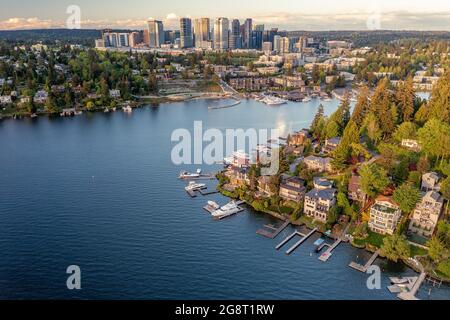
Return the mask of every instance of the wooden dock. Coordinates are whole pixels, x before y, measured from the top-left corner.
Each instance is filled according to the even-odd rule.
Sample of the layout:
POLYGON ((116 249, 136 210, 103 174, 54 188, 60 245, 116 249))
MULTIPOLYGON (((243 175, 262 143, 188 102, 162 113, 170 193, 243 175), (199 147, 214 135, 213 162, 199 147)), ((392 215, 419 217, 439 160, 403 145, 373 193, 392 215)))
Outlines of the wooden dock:
POLYGON ((402 300, 419 300, 416 296, 417 293, 420 287, 425 280, 427 276, 428 275, 424 272, 422 272, 412 288, 409 292, 403 292, 399 294, 398 295, 397 297, 402 300))
POLYGON ((332 253, 342 242, 343 241, 342 238, 339 238, 333 245, 329 246, 329 247, 326 252, 323 253, 319 258, 319 260, 323 262, 327 262, 332 255, 332 253))
POLYGON ((201 187, 203 188, 198 188, 191 190, 186 190, 186 193, 192 198, 193 198, 197 197, 197 193, 195 192, 200 192, 201 194, 202 190, 206 190, 208 188, 206 187, 201 187))
POLYGON ((315 229, 310 232, 310 233, 306 235, 289 249, 286 253, 288 255, 289 255, 293 252, 302 244, 314 234, 318 229, 316 227, 315 229))
POLYGON ((197 177, 187 177, 185 178, 179 177, 180 180, 187 180, 191 181, 204 180, 212 180, 216 179, 216 173, 210 173, 208 174, 201 174, 197 177))
POLYGON ((278 228, 275 227, 271 225, 265 225, 264 228, 261 229, 257 231, 257 234, 266 237, 270 239, 274 239, 283 231, 290 225, 290 221, 286 221, 278 228), (270 229, 271 231, 266 230, 266 229, 270 229))
POLYGON ((349 267, 361 272, 366 273, 367 271, 372 265, 378 257, 380 253, 380 250, 377 250, 368 261, 364 266, 359 264, 355 262, 351 262, 349 265, 349 267))
POLYGON ((289 242, 290 242, 294 237, 299 236, 303 238, 299 241, 285 253, 289 255, 294 251, 304 242, 314 234, 319 229, 315 228, 309 234, 305 235, 301 233, 298 231, 296 231, 283 240, 280 244, 276 246, 276 250, 279 250, 285 245, 289 242))

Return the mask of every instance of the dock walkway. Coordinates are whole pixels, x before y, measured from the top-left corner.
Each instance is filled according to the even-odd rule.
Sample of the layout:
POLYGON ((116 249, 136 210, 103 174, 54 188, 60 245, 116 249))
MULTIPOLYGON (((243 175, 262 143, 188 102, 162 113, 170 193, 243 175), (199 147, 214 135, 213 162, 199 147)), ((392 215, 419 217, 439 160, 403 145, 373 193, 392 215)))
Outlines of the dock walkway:
POLYGON ((420 287, 425 280, 427 276, 428 275, 424 272, 422 272, 412 288, 409 292, 404 292, 400 293, 397 297, 402 300, 418 300, 418 298, 416 296, 417 293, 420 287))
POLYGON ((265 228, 258 230, 257 233, 258 234, 262 236, 266 237, 270 239, 274 239, 283 231, 290 225, 290 221, 286 221, 278 228, 268 225, 264 226, 265 228), (273 231, 271 231, 265 230, 269 229, 273 231))
POLYGON ((289 255, 294 251, 303 243, 308 239, 316 232, 319 230, 316 228, 306 235, 303 234, 298 231, 296 231, 283 240, 277 247, 276 245, 276 250, 279 250, 285 245, 289 242, 295 237, 297 236, 301 236, 303 238, 302 239, 292 246, 285 254, 289 255))
POLYGON ((359 264, 355 262, 351 262, 349 265, 349 267, 361 272, 366 273, 367 271, 372 265, 378 257, 380 253, 380 250, 377 250, 368 261, 364 266, 359 264))

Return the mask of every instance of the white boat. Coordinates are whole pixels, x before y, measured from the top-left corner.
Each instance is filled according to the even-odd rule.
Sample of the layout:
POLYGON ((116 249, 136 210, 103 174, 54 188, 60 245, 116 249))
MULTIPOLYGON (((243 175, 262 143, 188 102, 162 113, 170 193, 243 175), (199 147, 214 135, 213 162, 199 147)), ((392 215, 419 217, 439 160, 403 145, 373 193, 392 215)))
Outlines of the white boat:
POLYGON ((133 111, 131 107, 132 106, 127 105, 129 106, 124 107, 122 110, 126 113, 132 113, 133 111))
POLYGON ((185 186, 185 190, 188 191, 193 191, 205 188, 207 186, 204 184, 197 183, 193 181, 192 180, 186 188, 185 186))
POLYGON ((107 108, 105 108, 104 111, 104 113, 108 113, 111 111, 107 108))
POLYGON ((331 102, 332 100, 332 99, 328 97, 325 97, 321 99, 326 102, 331 102))
POLYGON ((191 179, 200 178, 202 171, 201 169, 198 169, 196 173, 190 173, 186 171, 181 172, 179 178, 182 179, 191 179))
POLYGON ((212 201, 208 201, 208 203, 207 203, 209 207, 215 210, 221 209, 220 208, 220 207, 216 202, 212 201))
POLYGON ((273 96, 267 96, 262 100, 260 100, 264 103, 268 105, 279 105, 286 104, 287 102, 287 100, 283 99, 273 96))
POLYGON ((231 202, 217 210, 212 213, 212 216, 215 218, 223 218, 237 213, 241 211, 241 209, 237 204, 235 201, 233 201, 231 202))
POLYGON ((303 100, 303 102, 309 102, 313 100, 309 97, 305 97, 303 100))
POLYGON ((32 113, 30 117, 32 118, 34 118, 38 117, 38 115, 34 113, 33 114, 32 113))

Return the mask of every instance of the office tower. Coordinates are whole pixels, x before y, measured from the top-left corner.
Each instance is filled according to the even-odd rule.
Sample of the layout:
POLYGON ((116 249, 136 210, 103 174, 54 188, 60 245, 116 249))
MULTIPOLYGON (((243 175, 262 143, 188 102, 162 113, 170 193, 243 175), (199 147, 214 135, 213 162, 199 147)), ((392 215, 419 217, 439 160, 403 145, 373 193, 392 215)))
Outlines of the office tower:
POLYGON ((274 36, 277 35, 278 30, 277 28, 273 28, 270 30, 265 30, 263 34, 263 42, 274 42, 274 36))
POLYGON ((287 37, 283 37, 281 40, 281 45, 282 53, 290 53, 291 51, 291 42, 289 38, 287 37))
POLYGON ((231 50, 236 49, 240 49, 242 46, 241 30, 240 21, 237 19, 233 19, 231 25, 231 30, 229 42, 229 46, 231 50))
POLYGON ((183 48, 192 48, 193 46, 192 22, 193 21, 189 18, 181 18, 180 21, 180 47, 183 48))
POLYGON ((255 31, 261 31, 263 32, 265 28, 265 25, 263 24, 257 24, 259 25, 255 25, 254 30, 255 31))
POLYGON ((278 35, 275 35, 274 38, 273 46, 273 50, 277 52, 277 53, 281 53, 281 41, 282 37, 278 35))
POLYGON ((103 33, 102 38, 106 47, 128 47, 129 45, 129 34, 127 33, 121 33, 113 32, 110 30, 104 30, 103 33))
POLYGON ((215 21, 214 30, 214 49, 221 50, 228 50, 229 48, 229 20, 226 18, 221 17, 223 18, 219 18, 215 21))
POLYGON ((251 18, 247 18, 242 28, 242 36, 243 48, 245 48, 247 49, 251 47, 252 31, 253 22, 251 18))
POLYGON ((140 44, 143 43, 143 31, 137 32, 139 31, 135 31, 135 32, 130 33, 129 38, 129 43, 130 47, 135 47, 140 44))
POLYGON ((149 32, 148 28, 145 28, 143 31, 143 43, 148 46, 150 45, 150 39, 149 32))
POLYGON ((164 31, 163 24, 161 21, 155 20, 148 20, 147 25, 148 25, 149 35, 149 43, 148 45, 152 48, 159 48, 165 42, 164 35, 164 31))
POLYGON ((308 38, 303 36, 299 38, 298 46, 299 52, 302 52, 304 48, 305 49, 308 45, 308 38))
POLYGON ((264 42, 263 41, 262 47, 262 51, 266 52, 264 53, 269 53, 273 50, 272 46, 272 42, 268 41, 264 42))
POLYGON ((210 39, 210 19, 208 18, 200 18, 194 20, 194 41, 195 47, 200 48, 206 49, 209 45, 210 39))
POLYGON ((253 49, 260 50, 262 49, 263 37, 263 31, 259 30, 254 30, 252 31, 251 46, 249 46, 253 49))

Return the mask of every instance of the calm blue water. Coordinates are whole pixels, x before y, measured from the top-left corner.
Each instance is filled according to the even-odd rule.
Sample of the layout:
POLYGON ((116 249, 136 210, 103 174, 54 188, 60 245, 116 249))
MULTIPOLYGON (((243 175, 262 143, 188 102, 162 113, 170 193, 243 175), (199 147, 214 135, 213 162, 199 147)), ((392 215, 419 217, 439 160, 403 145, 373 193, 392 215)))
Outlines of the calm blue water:
MULTIPOLYGON (((31 298, 36 299, 70 298, 93 299, 395 299, 387 290, 388 276, 414 273, 400 265, 388 265, 383 259, 377 262, 385 271, 382 290, 369 291, 365 284, 367 276, 346 267, 350 261, 367 257, 366 252, 343 245, 338 248, 328 263, 320 263, 312 245, 316 238, 311 239, 291 256, 275 251, 275 246, 292 230, 287 230, 274 241, 256 235, 256 231, 265 224, 277 222, 268 216, 249 211, 220 222, 213 221, 201 208, 211 199, 223 204, 228 200, 219 195, 191 199, 184 192, 185 183, 175 179, 182 169, 196 170, 197 166, 179 168, 171 163, 170 154, 173 145, 170 140, 172 130, 179 128, 191 129, 195 120, 202 120, 205 127, 228 128, 283 128, 290 130, 308 127, 319 102, 269 107, 254 101, 245 101, 236 108, 209 111, 207 106, 228 103, 224 101, 206 101, 200 100, 138 110, 129 116, 120 112, 112 114, 86 114, 76 118, 0 121, 0 298, 13 299, 31 298), (77 292, 66 290, 66 267, 76 264, 82 269, 82 290, 77 292)), ((449 288, 432 291, 431 299, 450 298, 449 288)), ((325 103, 328 114, 333 111, 339 102, 325 103)), ((428 289, 425 285, 419 294, 428 300, 428 289)), ((205 172, 217 170, 218 166, 204 167, 205 172)))

